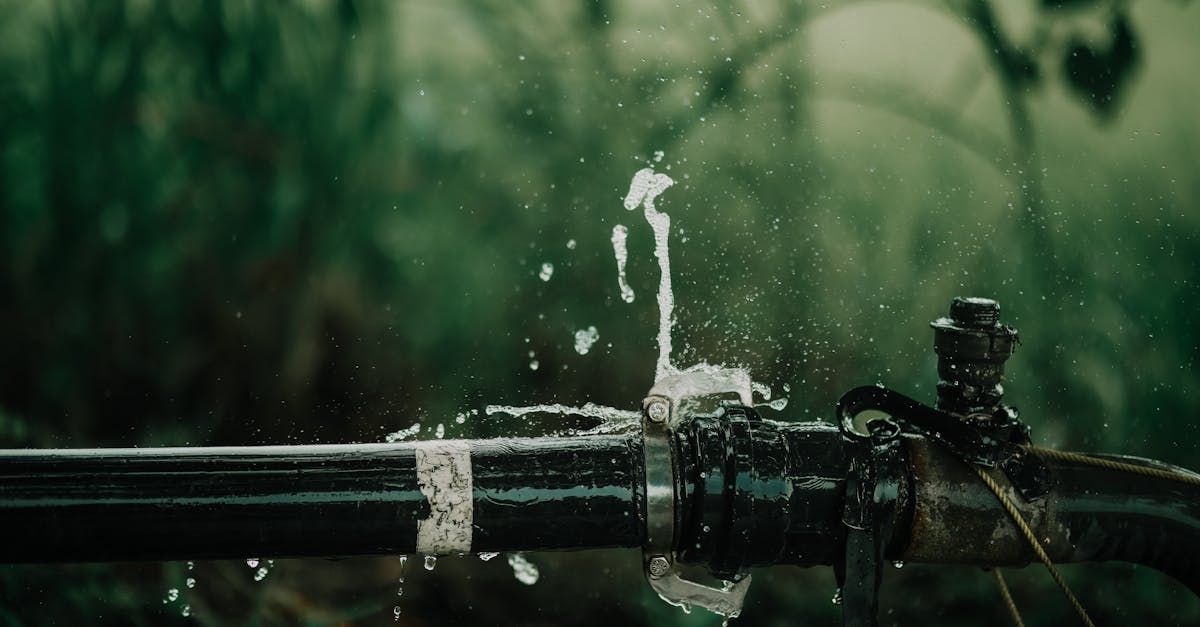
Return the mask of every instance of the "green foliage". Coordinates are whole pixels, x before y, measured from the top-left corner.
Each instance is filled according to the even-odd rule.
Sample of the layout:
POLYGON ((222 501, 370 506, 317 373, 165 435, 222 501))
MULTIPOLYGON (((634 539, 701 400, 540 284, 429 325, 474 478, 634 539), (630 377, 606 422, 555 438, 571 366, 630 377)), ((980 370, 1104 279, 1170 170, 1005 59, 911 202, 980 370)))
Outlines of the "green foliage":
MULTIPOLYGON (((958 293, 997 296, 1025 341, 1010 365, 1009 396, 1047 444, 1150 456, 1196 468, 1199 230, 1194 73, 1195 6, 1047 1, 1024 9, 976 0, 907 7, 761 2, 743 9, 610 2, 462 3, 73 1, 0 4, 0 442, 6 446, 181 445, 374 440, 417 421, 457 438, 538 433, 561 424, 473 417, 459 426, 453 415, 488 403, 581 402, 634 406, 651 382, 657 274, 648 227, 619 204, 634 171, 651 163, 680 181, 661 200, 672 221, 679 361, 744 364, 792 399, 781 419, 825 420, 842 390, 875 380, 928 399, 935 379, 927 324, 958 293), (614 223, 629 225, 634 305, 619 300, 609 236, 614 223), (585 357, 572 351, 573 331, 597 326, 601 342, 585 357), (862 31, 875 37, 865 52, 837 43, 862 31), (888 43, 916 33, 917 48, 897 53, 888 43), (898 55, 913 73, 889 75, 889 55, 898 55), (549 283, 535 277, 543 261, 557 268, 549 283), (832 63, 859 54, 854 73, 832 63)), ((392 624, 397 560, 283 562, 259 585, 240 563, 199 564, 190 620, 160 600, 187 576, 180 565, 0 568, 0 624, 392 624)), ((433 575, 409 566, 402 622, 715 624, 711 616, 685 616, 657 601, 641 581, 634 552, 532 557, 544 574, 535 587, 517 585, 502 561, 444 560, 433 575)), ((1007 624, 985 573, 912 565, 889 576, 886 624, 1007 624)), ((1104 622, 1195 623, 1200 603, 1156 573, 1113 566, 1069 569, 1067 575, 1104 622)), ((829 571, 756 573, 744 624, 837 624, 829 571)), ((1030 625, 1058 625, 1070 615, 1049 581, 1032 568, 1009 577, 1030 625)))

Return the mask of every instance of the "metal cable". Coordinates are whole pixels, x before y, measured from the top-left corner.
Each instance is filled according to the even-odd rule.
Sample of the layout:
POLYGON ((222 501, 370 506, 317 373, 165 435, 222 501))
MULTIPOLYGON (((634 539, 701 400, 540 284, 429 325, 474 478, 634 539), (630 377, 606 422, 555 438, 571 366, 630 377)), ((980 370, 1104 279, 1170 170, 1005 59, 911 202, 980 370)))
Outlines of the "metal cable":
POLYGON ((1022 447, 1045 458, 1094 466, 1110 470, 1131 473, 1179 482, 1200 487, 1200 476, 1185 473, 1177 471, 1126 463, 1086 454, 1063 451, 1031 445, 1022 447))
POLYGON ((1074 608, 1080 619, 1087 627, 1096 627, 1089 616, 1045 551, 1040 542, 1013 502, 1008 498, 999 484, 984 469, 972 464, 972 468, 998 499, 1018 528, 1025 537, 1036 555, 1045 566, 1052 577, 1074 608))
POLYGON ((1025 627, 1023 620, 1012 596, 1010 590, 1000 569, 994 567, 992 570, 996 583, 1013 621, 1016 627, 1025 627))

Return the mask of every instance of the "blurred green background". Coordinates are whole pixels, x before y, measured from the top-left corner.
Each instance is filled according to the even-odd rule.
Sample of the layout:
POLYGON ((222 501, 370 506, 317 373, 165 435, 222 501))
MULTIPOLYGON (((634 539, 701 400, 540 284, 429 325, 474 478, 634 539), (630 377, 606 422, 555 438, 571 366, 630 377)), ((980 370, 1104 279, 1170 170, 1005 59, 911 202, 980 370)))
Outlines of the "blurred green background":
MULTIPOLYGON (((620 204, 634 171, 650 163, 679 181, 658 203, 670 216, 677 302, 676 361, 742 364, 791 399, 780 420, 827 420, 841 391, 875 381, 931 400, 935 375, 929 327, 955 294, 996 296, 1025 341, 1009 366, 1008 394, 1045 444, 1148 456, 1197 468, 1200 222, 1199 5, 1190 2, 1102 0, 845 2, 755 1, 730 6, 671 2, 49 1, 2 1, 0 19, 0 447, 79 447, 375 441, 414 422, 456 438, 536 434, 563 427, 560 419, 453 418, 489 403, 596 402, 632 409, 652 382, 657 274, 649 227, 620 204), (609 232, 616 223, 628 224, 633 304, 620 301, 609 232), (573 332, 595 325, 601 340, 586 356, 573 351, 573 332), (536 276, 547 261, 556 269, 548 282, 536 276)), ((410 562, 399 599, 397 558, 278 561, 263 582, 242 562, 0 567, 0 625, 387 625, 398 603, 400 624, 720 624, 712 615, 684 615, 656 600, 640 577, 636 550, 529 556, 542 572, 536 586, 518 584, 504 559, 444 558, 431 573, 410 562)), ((882 624, 1009 624, 989 576, 975 569, 908 566, 887 575, 882 624)), ((1167 577, 1125 564, 1063 569, 1100 624, 1197 624, 1200 602, 1167 577)), ((742 625, 838 625, 831 571, 782 568, 756 573, 742 625)), ((1071 624, 1070 609, 1041 568, 1008 574, 1028 625, 1071 624)))

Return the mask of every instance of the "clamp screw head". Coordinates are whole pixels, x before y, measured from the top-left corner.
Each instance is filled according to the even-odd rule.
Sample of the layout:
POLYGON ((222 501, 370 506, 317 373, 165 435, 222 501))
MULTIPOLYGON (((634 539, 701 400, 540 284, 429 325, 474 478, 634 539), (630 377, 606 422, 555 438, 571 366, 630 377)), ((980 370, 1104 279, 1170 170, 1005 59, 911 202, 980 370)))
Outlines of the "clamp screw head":
POLYGON ((665 422, 669 416, 670 410, 669 403, 664 399, 656 399, 649 402, 645 408, 646 414, 650 421, 658 423, 665 422))
POLYGON ((650 578, 657 579, 663 577, 670 571, 670 563, 666 557, 662 556, 655 556, 648 562, 648 570, 650 578))

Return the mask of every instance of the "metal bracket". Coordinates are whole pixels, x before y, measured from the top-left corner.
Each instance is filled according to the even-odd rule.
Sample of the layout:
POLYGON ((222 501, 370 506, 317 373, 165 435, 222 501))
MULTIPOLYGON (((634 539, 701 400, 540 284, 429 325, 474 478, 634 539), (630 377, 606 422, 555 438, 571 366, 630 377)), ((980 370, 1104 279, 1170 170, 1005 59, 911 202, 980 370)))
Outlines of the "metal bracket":
POLYGON ((930 407, 892 390, 879 386, 863 386, 849 391, 842 396, 836 409, 839 425, 844 435, 854 433, 853 420, 861 411, 872 410, 884 413, 906 433, 921 434, 938 442, 969 463, 989 468, 999 466, 1025 500, 1034 501, 1043 497, 1053 485, 1053 480, 1043 461, 1035 455, 1026 455, 1021 445, 1030 443, 1030 429, 1017 418, 1016 410, 1000 404, 991 414, 975 414, 964 417, 930 407))
POLYGON ((720 588, 705 585, 684 578, 679 571, 674 550, 676 515, 675 475, 670 434, 681 402, 684 398, 735 392, 749 405, 749 381, 745 386, 730 384, 739 382, 735 378, 705 377, 710 386, 695 386, 696 378, 687 378, 692 373, 683 373, 665 378, 657 382, 643 402, 643 443, 645 471, 647 538, 643 553, 644 569, 651 587, 667 603, 689 610, 695 605, 730 619, 739 615, 752 577, 748 574, 740 580, 720 588))

